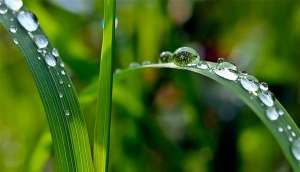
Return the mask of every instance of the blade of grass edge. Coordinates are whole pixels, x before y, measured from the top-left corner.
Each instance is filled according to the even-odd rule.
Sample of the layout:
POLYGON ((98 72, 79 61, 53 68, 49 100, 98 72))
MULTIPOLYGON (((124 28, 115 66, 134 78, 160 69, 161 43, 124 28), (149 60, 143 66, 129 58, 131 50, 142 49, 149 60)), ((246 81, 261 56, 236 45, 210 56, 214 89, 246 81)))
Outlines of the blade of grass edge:
MULTIPOLYGON (((28 33, 18 22, 16 18, 17 13, 13 13, 10 9, 6 14, 0 15, 0 24, 9 32, 11 37, 20 49, 34 78, 36 86, 39 92, 46 114, 52 138, 58 171, 69 172, 90 172, 94 171, 87 129, 85 121, 80 109, 78 98, 72 83, 68 74, 64 74, 60 73, 66 69, 64 69, 62 60, 58 56, 56 60, 57 65, 53 67, 48 66, 44 61, 45 56, 37 52, 37 48, 33 40, 28 33), (10 29, 13 25, 16 29, 16 33, 10 31, 10 29), (66 115, 67 112, 70 115, 66 115)), ((40 27, 32 34, 40 34, 45 35, 40 27)), ((52 51, 53 47, 49 44, 45 49, 49 54, 52 51)), ((22 7, 20 10, 28 11, 25 7, 22 7)))
POLYGON ((101 58, 100 62, 99 83, 98 90, 97 109, 97 113, 95 119, 94 144, 94 160, 95 170, 98 172, 104 172, 108 171, 109 155, 110 134, 111 112, 112 90, 112 59, 114 51, 114 47, 115 25, 115 12, 116 4, 115 0, 104 0, 104 23, 103 38, 101 58))
MULTIPOLYGON (((293 120, 289 114, 285 109, 280 103, 279 101, 275 99, 275 106, 280 108, 284 113, 284 115, 280 116, 277 121, 281 121, 279 122, 269 120, 266 115, 266 107, 262 106, 260 100, 256 97, 252 97, 247 91, 242 88, 240 84, 222 78, 218 76, 213 72, 209 70, 205 69, 200 69, 193 67, 181 67, 177 66, 172 63, 165 63, 161 64, 144 65, 132 68, 125 69, 123 70, 119 70, 116 75, 115 74, 116 79, 126 73, 131 72, 138 70, 152 68, 165 68, 172 69, 183 70, 200 74, 209 78, 213 80, 222 85, 233 93, 243 101, 247 105, 252 109, 257 116, 264 124, 272 134, 278 143, 286 158, 295 172, 300 171, 300 162, 292 154, 291 147, 293 142, 300 139, 300 131, 297 125, 293 120), (279 132, 279 127, 283 127, 283 132, 279 132), (294 137, 292 133, 292 132, 294 132, 294 137), (292 141, 290 140, 292 137, 292 141)), ((212 62, 207 62, 211 68, 215 68, 217 64, 212 62)))

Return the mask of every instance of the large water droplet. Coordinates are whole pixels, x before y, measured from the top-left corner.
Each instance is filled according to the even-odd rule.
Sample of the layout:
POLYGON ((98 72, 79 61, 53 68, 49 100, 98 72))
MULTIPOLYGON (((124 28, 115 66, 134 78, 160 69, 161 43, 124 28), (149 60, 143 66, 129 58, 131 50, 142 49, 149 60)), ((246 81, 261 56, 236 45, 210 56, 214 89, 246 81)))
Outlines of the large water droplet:
POLYGON ((250 75, 245 75, 245 74, 240 77, 240 82, 243 88, 250 92, 254 92, 258 91, 259 87, 258 85, 258 81, 254 76, 250 75))
POLYGON ((220 62, 220 64, 219 62, 214 70, 215 73, 219 76, 228 80, 235 81, 238 79, 237 68, 234 64, 227 62, 220 62))
POLYGON ((46 48, 48 44, 48 40, 47 39, 44 35, 38 34, 37 36, 36 34, 33 38, 35 43, 39 49, 46 48))
POLYGON ((161 53, 160 56, 160 62, 163 63, 168 63, 173 61, 173 53, 172 53, 168 51, 165 51, 161 53))
POLYGON ((5 5, 9 8, 14 11, 18 11, 21 7, 22 9, 23 4, 23 1, 21 0, 4 0, 5 5))
POLYGON ((297 159, 299 162, 300 160, 300 138, 297 138, 293 143, 291 149, 292 153, 296 160, 297 159))
POLYGON ((199 62, 200 58, 200 56, 197 51, 189 47, 181 47, 176 50, 173 55, 173 63, 174 61, 175 65, 182 66, 187 66, 191 64, 195 64, 199 62))
POLYGON ((17 27, 16 27, 12 25, 11 27, 10 25, 9 31, 12 33, 16 33, 17 31, 17 27))
POLYGON ((49 66, 54 67, 56 66, 56 59, 53 55, 48 53, 47 55, 46 53, 45 60, 45 61, 49 66))
POLYGON ((259 98, 262 102, 263 104, 269 107, 272 107, 274 104, 274 99, 272 93, 268 91, 263 91, 265 92, 261 92, 259 95, 259 98))
POLYGON ((32 32, 36 30, 37 30, 37 29, 39 25, 37 18, 35 15, 29 12, 22 11, 18 13, 17 17, 18 21, 21 25, 21 26, 27 30, 27 31, 32 32))
POLYGON ((277 120, 279 116, 279 115, 275 107, 271 107, 266 110, 266 115, 268 118, 269 119, 272 121, 277 120))
POLYGON ((0 14, 3 15, 7 13, 8 9, 7 10, 6 6, 2 5, 0 5, 0 14))

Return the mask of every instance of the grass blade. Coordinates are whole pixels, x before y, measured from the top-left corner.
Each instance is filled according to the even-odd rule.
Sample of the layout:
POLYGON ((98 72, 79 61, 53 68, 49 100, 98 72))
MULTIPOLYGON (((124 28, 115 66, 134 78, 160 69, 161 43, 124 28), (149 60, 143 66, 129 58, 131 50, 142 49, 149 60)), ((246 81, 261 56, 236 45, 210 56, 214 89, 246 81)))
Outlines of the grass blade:
POLYGON ((106 172, 108 169, 109 152, 110 136, 111 111, 112 81, 112 59, 114 50, 113 42, 114 44, 115 28, 115 0, 104 0, 104 23, 103 38, 101 58, 100 67, 99 82, 98 95, 97 112, 95 121, 94 142, 94 162, 96 171, 106 172))
MULTIPOLYGON (((54 58, 56 65, 54 66, 49 66, 44 59, 46 54, 51 54, 53 48, 50 44, 44 49, 44 53, 39 53, 33 39, 37 34, 44 35, 43 30, 40 28, 30 33, 21 26, 17 19, 18 12, 16 13, 9 9, 7 13, 0 15, 0 23, 6 30, 10 32, 11 37, 20 49, 24 56, 30 70, 31 71, 42 100, 48 121, 53 143, 57 164, 59 171, 68 172, 81 171, 87 172, 94 171, 89 142, 87 128, 82 114, 79 105, 78 99, 75 90, 69 77, 65 71, 63 63, 60 57, 54 58)), ((28 11, 23 6, 19 11, 28 11)))
POLYGON ((167 68, 179 70, 183 70, 193 72, 210 78, 215 81, 224 86, 233 93, 237 96, 254 111, 257 116, 264 124, 269 130, 279 144, 287 160, 288 160, 294 171, 300 171, 299 160, 297 160, 291 151, 293 144, 299 143, 300 133, 299 129, 289 114, 280 103, 279 101, 275 99, 275 106, 281 109, 284 115, 280 116, 278 120, 272 121, 266 117, 266 107, 262 105, 262 104, 258 97, 254 97, 249 94, 249 92, 242 88, 242 87, 239 83, 227 80, 222 78, 217 75, 211 70, 216 68, 217 63, 207 62, 209 69, 200 69, 194 66, 186 67, 181 67, 176 65, 172 63, 152 64, 139 66, 132 68, 127 69, 118 71, 117 75, 114 77, 117 77, 126 73, 131 72, 142 69, 155 68, 167 68))

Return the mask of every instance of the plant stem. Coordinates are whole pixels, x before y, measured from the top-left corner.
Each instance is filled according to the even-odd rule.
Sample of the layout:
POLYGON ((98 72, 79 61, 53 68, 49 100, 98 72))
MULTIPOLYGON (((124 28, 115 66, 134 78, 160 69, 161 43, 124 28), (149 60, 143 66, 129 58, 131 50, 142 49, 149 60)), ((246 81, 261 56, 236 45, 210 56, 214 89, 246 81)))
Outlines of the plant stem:
POLYGON ((111 112, 112 90, 112 60, 114 49, 113 42, 114 44, 115 26, 115 7, 116 5, 115 0, 104 0, 104 22, 103 39, 100 66, 99 80, 98 95, 97 112, 95 121, 94 144, 94 160, 95 170, 98 172, 104 172, 108 171, 109 154, 110 134, 111 112))

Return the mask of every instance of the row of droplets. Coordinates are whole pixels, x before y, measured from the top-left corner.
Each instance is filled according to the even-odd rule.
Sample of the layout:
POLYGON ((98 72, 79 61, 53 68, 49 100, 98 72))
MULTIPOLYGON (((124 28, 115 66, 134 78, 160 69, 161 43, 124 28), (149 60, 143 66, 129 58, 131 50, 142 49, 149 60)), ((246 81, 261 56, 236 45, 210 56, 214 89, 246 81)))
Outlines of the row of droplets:
MULTIPOLYGON (((58 82, 60 84, 55 87, 59 90, 59 97, 61 100, 64 96, 60 90, 63 89, 58 86, 64 84, 63 77, 66 77, 66 73, 64 69, 64 63, 60 62, 58 66, 59 56, 60 56, 58 50, 55 48, 48 50, 48 44, 49 44, 48 40, 45 36, 41 34, 35 33, 39 27, 39 23, 37 17, 32 13, 28 11, 22 10, 23 4, 23 0, 0 0, 0 17, 3 17, 11 11, 12 14, 16 16, 18 22, 27 32, 29 36, 34 42, 37 47, 37 52, 41 55, 36 58, 39 60, 44 60, 47 65, 49 70, 53 70, 57 75, 59 79, 58 82)), ((12 34, 16 34, 18 32, 17 28, 15 24, 11 24, 9 30, 12 34)), ((64 107, 65 115, 69 116, 71 112, 64 107)), ((19 42, 16 37, 12 41, 18 46, 19 42)), ((9 21, 14 22, 14 18, 10 18, 9 21)), ((71 88, 71 84, 67 84, 67 88, 71 88)), ((57 78, 53 76, 52 72, 50 72, 53 79, 57 78)))
MULTIPOLYGON (((284 117, 283 117, 285 113, 278 103, 277 105, 273 94, 269 89, 268 84, 264 82, 259 82, 259 80, 255 77, 239 70, 236 65, 229 62, 225 62, 223 58, 219 58, 216 65, 211 65, 205 61, 201 60, 199 55, 197 51, 189 47, 181 47, 174 51, 173 53, 169 51, 165 51, 160 54, 160 63, 172 63, 177 66, 184 67, 190 67, 208 71, 214 73, 218 76, 227 80, 232 81, 238 84, 245 90, 248 92, 251 99, 258 99, 261 103, 265 110, 265 114, 267 119, 272 122, 277 122, 276 125, 279 125, 278 130, 277 130, 280 134, 284 132, 287 136, 287 140, 292 143, 291 146, 291 151, 296 160, 300 161, 300 138, 293 130, 284 117)), ((135 68, 140 66, 140 64, 135 62, 129 65, 130 68, 135 68)), ((147 65, 151 64, 151 62, 147 61, 142 64, 147 65)), ((117 70, 116 73, 120 71, 121 70, 117 70)))

